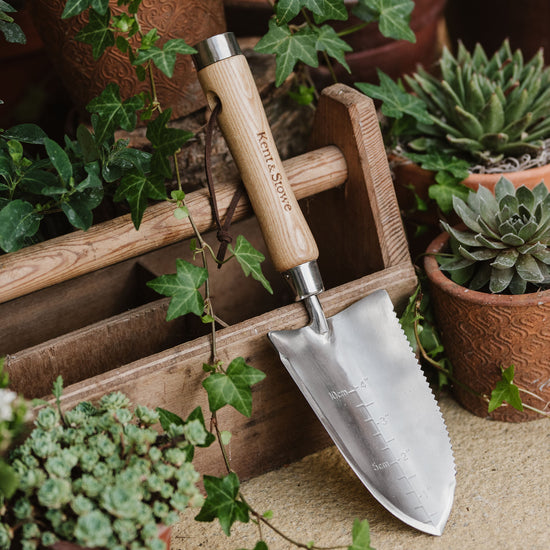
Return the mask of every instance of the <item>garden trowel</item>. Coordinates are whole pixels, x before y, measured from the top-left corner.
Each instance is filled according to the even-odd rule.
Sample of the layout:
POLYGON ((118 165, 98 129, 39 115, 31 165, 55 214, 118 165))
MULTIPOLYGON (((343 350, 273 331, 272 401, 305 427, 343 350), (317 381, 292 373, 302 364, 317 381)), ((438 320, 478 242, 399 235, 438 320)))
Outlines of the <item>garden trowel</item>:
POLYGON ((259 223, 274 266, 288 280, 298 300, 303 300, 312 322, 304 328, 272 332, 268 334, 283 363, 349 464, 374 497, 392 513, 406 523, 424 532, 441 535, 452 506, 455 486, 455 469, 449 437, 436 401, 400 326, 388 294, 382 290, 373 292, 341 312, 329 318, 325 317, 318 296, 324 289, 317 265, 318 249, 284 172, 252 74, 232 32, 208 38, 197 45, 195 59, 200 83, 211 107, 221 103, 218 122, 238 167, 259 223))

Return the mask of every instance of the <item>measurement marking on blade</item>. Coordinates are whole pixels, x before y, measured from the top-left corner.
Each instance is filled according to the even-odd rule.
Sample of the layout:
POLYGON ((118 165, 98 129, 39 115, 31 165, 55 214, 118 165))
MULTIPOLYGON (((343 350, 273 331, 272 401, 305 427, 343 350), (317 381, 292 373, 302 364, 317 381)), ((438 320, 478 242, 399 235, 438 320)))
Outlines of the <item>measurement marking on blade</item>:
POLYGON ((356 404, 356 408, 360 408, 363 407, 367 408, 373 405, 374 403, 374 401, 373 401, 369 403, 361 403, 357 405, 356 404))

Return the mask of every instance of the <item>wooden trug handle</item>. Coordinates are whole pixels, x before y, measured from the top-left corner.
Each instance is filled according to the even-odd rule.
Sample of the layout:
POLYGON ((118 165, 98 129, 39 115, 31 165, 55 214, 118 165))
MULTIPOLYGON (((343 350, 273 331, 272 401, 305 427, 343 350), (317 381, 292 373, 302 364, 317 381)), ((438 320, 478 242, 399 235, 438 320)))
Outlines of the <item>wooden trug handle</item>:
POLYGON ((197 75, 211 109, 218 99, 221 103, 221 110, 218 117, 218 122, 244 183, 276 271, 283 272, 318 258, 318 251, 316 243, 298 204, 286 175, 273 138, 258 91, 244 55, 235 55, 203 67, 197 75))

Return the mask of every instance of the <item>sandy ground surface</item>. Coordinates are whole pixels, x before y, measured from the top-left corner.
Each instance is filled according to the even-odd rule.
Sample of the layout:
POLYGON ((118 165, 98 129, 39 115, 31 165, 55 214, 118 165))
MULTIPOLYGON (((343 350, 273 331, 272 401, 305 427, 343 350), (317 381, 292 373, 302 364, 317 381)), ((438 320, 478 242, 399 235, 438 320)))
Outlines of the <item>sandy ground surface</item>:
MULTIPOLYGON (((346 546, 351 543, 351 529, 354 518, 368 519, 371 527, 371 545, 377 550, 546 550, 550 548, 550 420, 544 419, 518 424, 493 422, 471 415, 446 396, 440 404, 451 437, 457 469, 457 484, 453 508, 443 535, 436 537, 418 532, 396 519, 371 496, 333 446, 287 466, 243 483, 243 494, 257 511, 273 510, 272 523, 292 538, 304 544, 312 540, 321 547, 346 546)), ((172 538, 172 550, 193 550, 198 549, 221 550, 253 549, 258 539, 258 527, 253 524, 235 524, 229 538, 224 535, 217 520, 211 524, 193 521, 196 511, 190 510, 175 527, 172 538)), ((289 550, 296 548, 264 527, 263 533, 270 550, 289 550)))

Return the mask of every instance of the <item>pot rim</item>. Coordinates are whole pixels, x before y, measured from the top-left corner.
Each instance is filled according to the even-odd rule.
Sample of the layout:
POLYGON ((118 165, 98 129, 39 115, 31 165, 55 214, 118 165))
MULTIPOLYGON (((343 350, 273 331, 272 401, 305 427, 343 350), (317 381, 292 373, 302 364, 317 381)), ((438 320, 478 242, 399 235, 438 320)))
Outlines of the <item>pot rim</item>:
MULTIPOLYGON (((483 173, 485 174, 472 173, 460 183, 471 189, 476 190, 480 184, 492 190, 501 177, 505 177, 520 181, 522 185, 532 188, 542 181, 545 181, 546 185, 550 188, 550 163, 523 170, 518 170, 505 172, 483 173)), ((415 171, 428 177, 434 174, 434 172, 420 167, 418 164, 399 154, 391 151, 388 156, 389 161, 402 169, 415 171)))
POLYGON ((424 269, 431 284, 434 284, 448 294, 460 299, 465 300, 478 305, 486 305, 516 307, 521 307, 539 305, 550 301, 550 289, 519 295, 493 294, 472 290, 457 284, 444 274, 437 262, 435 255, 443 250, 450 237, 448 233, 444 232, 434 239, 427 248, 424 259, 424 269))

